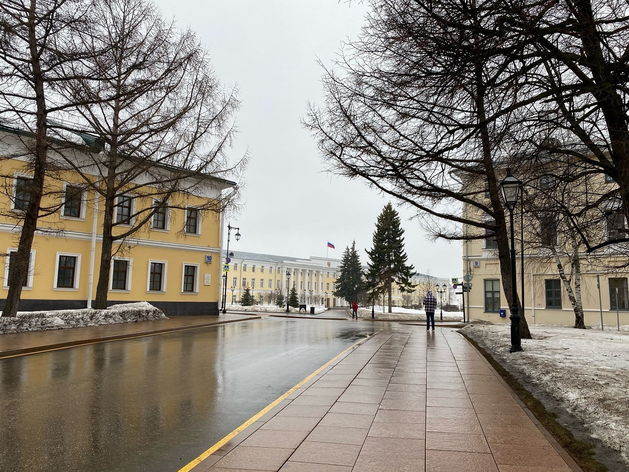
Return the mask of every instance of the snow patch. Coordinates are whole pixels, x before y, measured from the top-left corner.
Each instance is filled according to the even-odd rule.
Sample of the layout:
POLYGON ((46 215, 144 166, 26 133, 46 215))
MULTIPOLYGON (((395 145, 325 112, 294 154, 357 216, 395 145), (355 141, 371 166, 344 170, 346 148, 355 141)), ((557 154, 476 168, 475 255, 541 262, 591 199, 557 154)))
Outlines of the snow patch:
POLYGON ((163 312, 147 302, 140 302, 127 304, 118 304, 103 310, 88 309, 24 312, 18 312, 16 317, 0 317, 0 334, 7 334, 31 331, 49 330, 122 323, 167 319, 163 312))
POLYGON ((507 369, 525 382, 529 382, 561 402, 566 410, 579 419, 589 428, 592 435, 608 447, 620 452, 625 463, 629 465, 629 326, 617 331, 616 327, 605 331, 591 329, 583 330, 565 327, 539 325, 529 326, 533 339, 522 339, 523 352, 509 354, 510 342, 510 325, 469 325, 461 331, 473 339, 507 369))

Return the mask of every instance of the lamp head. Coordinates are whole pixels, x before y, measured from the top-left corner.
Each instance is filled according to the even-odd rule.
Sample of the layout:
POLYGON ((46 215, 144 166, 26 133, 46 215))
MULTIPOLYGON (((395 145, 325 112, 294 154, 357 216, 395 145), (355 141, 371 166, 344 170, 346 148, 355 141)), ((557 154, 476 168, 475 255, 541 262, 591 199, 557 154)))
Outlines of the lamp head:
POLYGON ((511 212, 515 207, 519 197, 521 182, 511 174, 511 170, 508 167, 506 177, 502 181, 500 185, 501 193, 506 206, 511 212))
POLYGON ((238 228, 236 235, 235 233, 235 237, 236 241, 239 241, 240 237, 241 239, 241 235, 238 228))

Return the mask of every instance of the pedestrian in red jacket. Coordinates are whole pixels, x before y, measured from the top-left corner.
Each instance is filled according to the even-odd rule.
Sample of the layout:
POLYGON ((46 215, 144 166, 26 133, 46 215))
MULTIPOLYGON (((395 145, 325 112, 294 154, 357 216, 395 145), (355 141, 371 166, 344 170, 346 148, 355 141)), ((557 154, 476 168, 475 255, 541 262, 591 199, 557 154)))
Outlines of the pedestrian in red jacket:
POLYGON ((354 301, 352 305, 352 319, 357 319, 358 317, 357 315, 358 305, 356 301, 354 301))

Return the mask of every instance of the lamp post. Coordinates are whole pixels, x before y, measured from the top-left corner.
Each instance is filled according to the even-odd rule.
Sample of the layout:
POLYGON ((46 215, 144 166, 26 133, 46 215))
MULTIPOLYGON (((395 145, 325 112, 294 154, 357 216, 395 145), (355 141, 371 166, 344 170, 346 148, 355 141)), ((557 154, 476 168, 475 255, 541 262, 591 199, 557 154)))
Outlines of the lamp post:
POLYGON ((510 352, 515 352, 522 351, 520 327, 520 318, 518 305, 516 267, 514 231, 514 220, 513 215, 519 196, 521 186, 521 182, 511 174, 511 171, 508 167, 506 176, 500 184, 501 193, 505 203, 510 213, 510 235, 511 245, 510 254, 512 291, 511 316, 510 314, 511 325, 511 345, 510 352))
POLYGON ((286 269, 286 313, 289 313, 289 294, 290 276, 290 271, 286 269))
MULTIPOLYGON (((231 224, 228 224, 228 235, 227 242, 225 263, 228 264, 231 262, 229 249, 230 241, 230 234, 232 229, 236 230, 235 238, 238 242, 241 236, 239 231, 240 227, 232 227, 231 224)), ((227 282, 228 272, 229 271, 225 270, 223 275, 224 281, 223 289, 224 288, 222 300, 222 310, 221 308, 222 313, 226 313, 227 288, 227 282)))
POLYGON ((445 294, 447 287, 444 283, 441 287, 438 283, 436 286, 436 290, 440 297, 441 306, 440 307, 440 321, 443 321, 443 295, 445 294))

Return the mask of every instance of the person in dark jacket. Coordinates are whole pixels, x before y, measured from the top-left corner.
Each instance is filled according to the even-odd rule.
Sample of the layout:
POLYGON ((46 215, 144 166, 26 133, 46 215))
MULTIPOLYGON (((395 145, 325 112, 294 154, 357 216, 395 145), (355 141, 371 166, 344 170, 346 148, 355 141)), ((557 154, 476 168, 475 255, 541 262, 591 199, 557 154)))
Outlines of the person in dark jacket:
POLYGON ((358 317, 357 315, 358 305, 356 301, 354 301, 352 305, 352 319, 357 319, 358 317))
POLYGON ((429 330, 432 324, 432 329, 434 332, 435 326, 435 322, 434 317, 435 311, 437 304, 437 300, 429 289, 426 295, 423 300, 424 307, 426 314, 427 330, 429 330))

